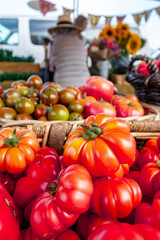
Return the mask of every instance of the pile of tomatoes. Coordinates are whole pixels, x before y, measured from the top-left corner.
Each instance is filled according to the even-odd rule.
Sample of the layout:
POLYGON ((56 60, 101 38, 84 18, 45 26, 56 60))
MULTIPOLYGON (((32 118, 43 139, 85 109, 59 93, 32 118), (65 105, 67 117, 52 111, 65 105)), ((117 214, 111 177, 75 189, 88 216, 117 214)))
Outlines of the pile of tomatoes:
POLYGON ((16 81, 11 84, 11 88, 5 90, 1 93, 0 104, 0 118, 4 118, 10 120, 30 120, 34 119, 43 121, 60 120, 79 120, 83 119, 82 113, 84 109, 83 104, 76 99, 78 91, 74 87, 70 86, 68 88, 62 89, 60 85, 53 83, 47 82, 43 84, 42 79, 36 75, 31 75, 27 81, 21 80, 16 81))
POLYGON ((42 121, 51 121, 55 120, 68 121, 66 120, 72 121, 85 119, 91 115, 96 115, 100 113, 104 113, 113 117, 144 116, 144 109, 136 96, 132 94, 131 95, 123 96, 118 95, 115 91, 113 83, 106 79, 98 76, 93 76, 86 80, 83 86, 77 88, 70 86, 62 89, 60 85, 56 83, 47 82, 43 84, 42 79, 36 75, 31 75, 27 81, 21 80, 16 81, 11 84, 11 88, 0 92, 0 118, 4 118, 10 120, 30 120, 34 119, 42 121))
POLYGON ((71 131, 65 144, 63 153, 60 157, 55 150, 46 146, 40 147, 37 139, 35 133, 30 130, 24 130, 16 131, 11 128, 5 128, 0 131, 0 225, 0 239, 8 240, 104 240, 110 239, 139 240, 160 239, 160 137, 147 140, 144 146, 138 151, 134 137, 131 135, 129 125, 125 120, 107 116, 106 114, 100 113, 95 116, 93 115, 85 119, 83 124, 77 127, 71 131))

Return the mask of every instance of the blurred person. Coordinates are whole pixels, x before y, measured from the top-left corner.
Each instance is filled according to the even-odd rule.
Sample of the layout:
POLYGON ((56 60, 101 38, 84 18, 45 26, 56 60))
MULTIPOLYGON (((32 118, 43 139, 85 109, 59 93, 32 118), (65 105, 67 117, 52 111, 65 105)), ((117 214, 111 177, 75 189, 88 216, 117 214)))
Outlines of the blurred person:
POLYGON ((82 40, 85 40, 83 34, 82 36, 82 32, 84 32, 87 27, 88 22, 88 18, 84 17, 86 16, 80 15, 75 19, 74 24, 79 27, 80 27, 80 31, 78 32, 79 36, 82 40))
POLYGON ((64 88, 70 85, 77 87, 84 84, 85 81, 89 78, 90 74, 87 65, 87 58, 85 48, 85 43, 79 38, 78 33, 82 31, 82 28, 72 23, 69 15, 63 15, 58 17, 58 19, 57 26, 48 30, 50 34, 51 34, 55 33, 55 37, 53 47, 54 74, 54 82, 58 83, 59 84, 64 88))

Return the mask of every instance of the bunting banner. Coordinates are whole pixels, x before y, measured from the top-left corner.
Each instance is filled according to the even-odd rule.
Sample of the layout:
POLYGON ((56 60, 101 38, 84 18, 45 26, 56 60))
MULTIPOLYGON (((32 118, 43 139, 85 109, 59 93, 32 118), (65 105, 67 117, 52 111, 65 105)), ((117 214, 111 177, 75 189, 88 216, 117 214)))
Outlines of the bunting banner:
POLYGON ((158 15, 160 16, 160 7, 155 9, 158 15))
POLYGON ((106 16, 105 19, 105 25, 110 25, 112 18, 113 17, 110 17, 106 16))
POLYGON ((144 12, 145 22, 147 22, 149 18, 152 11, 151 9, 150 11, 146 11, 144 12))
POLYGON ((140 13, 138 14, 134 14, 133 16, 137 24, 138 25, 139 25, 142 17, 144 13, 140 13))
MULTIPOLYGON (((134 18, 136 23, 138 24, 136 25, 139 25, 143 15, 145 18, 145 22, 147 22, 153 10, 155 10, 160 17, 160 7, 157 8, 154 8, 144 12, 136 14, 132 14, 134 18)), ((97 25, 99 21, 100 17, 105 17, 105 25, 110 25, 111 23, 112 18, 116 16, 105 16, 104 15, 100 16, 97 16, 89 14, 88 17, 92 27, 94 29, 97 25)), ((124 18, 128 15, 123 15, 125 16, 117 16, 116 15, 117 21, 119 23, 123 22, 124 18)))
POLYGON ((56 10, 55 5, 50 2, 49 2, 45 0, 40 0, 39 3, 41 13, 44 15, 48 12, 54 10, 56 10))
POLYGON ((117 16, 117 22, 119 23, 123 22, 123 21, 125 17, 126 16, 117 16))
POLYGON ((69 15, 70 16, 71 12, 72 14, 74 10, 72 9, 68 9, 64 7, 63 8, 63 14, 65 15, 69 15))
POLYGON ((99 21, 100 17, 101 16, 97 16, 89 14, 89 19, 92 29, 96 29, 95 28, 97 25, 99 21))

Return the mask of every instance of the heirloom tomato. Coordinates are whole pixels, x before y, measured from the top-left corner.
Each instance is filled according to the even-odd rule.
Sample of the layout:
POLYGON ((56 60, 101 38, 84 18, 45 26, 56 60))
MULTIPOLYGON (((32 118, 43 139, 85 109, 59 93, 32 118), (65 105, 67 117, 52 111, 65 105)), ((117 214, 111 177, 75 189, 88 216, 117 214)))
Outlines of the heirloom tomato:
POLYGON ((148 151, 150 149, 151 149, 157 153, 158 155, 160 152, 158 145, 158 140, 157 142, 158 138, 153 138, 148 140, 145 142, 145 144, 144 148, 141 149, 140 153, 142 153, 148 151))
POLYGON ((81 102, 85 108, 86 105, 88 103, 86 102, 95 101, 97 100, 95 98, 91 96, 87 96, 87 95, 85 92, 84 94, 81 92, 79 92, 77 96, 77 100, 81 102))
POLYGON ((0 239, 3 240, 18 240, 19 232, 19 221, 17 215, 17 210, 12 198, 9 194, 1 182, 0 184, 0 239))
POLYGON ((40 237, 45 239, 49 239, 55 237, 59 235, 68 228, 74 224, 80 215, 82 213, 87 211, 89 207, 93 191, 93 185, 91 177, 89 173, 82 165, 74 164, 61 171, 59 175, 58 180, 51 183, 49 188, 50 190, 43 193, 38 196, 33 205, 31 213, 30 221, 32 230, 40 237))
POLYGON ((160 191, 158 191, 155 195, 152 204, 146 203, 148 202, 143 202, 137 207, 135 211, 134 220, 135 224, 147 224, 152 226, 160 230, 160 191))
POLYGON ((117 117, 121 117, 138 116, 143 116, 144 114, 144 110, 142 106, 139 102, 139 101, 127 99, 128 98, 124 98, 117 102, 115 106, 117 114, 117 117))
POLYGON ((90 211, 88 211, 83 214, 81 214, 79 218, 78 218, 76 231, 81 238, 83 239, 87 239, 87 238, 92 231, 93 231, 99 226, 103 224, 116 223, 118 223, 118 220, 107 218, 103 218, 98 216, 92 212, 90 211))
POLYGON ((39 143, 36 135, 33 131, 25 129, 26 130, 22 130, 15 132, 17 131, 12 128, 3 128, 0 132, 0 171, 4 172, 7 171, 11 173, 18 173, 22 172, 26 169, 27 165, 31 164, 35 159, 35 154, 38 152, 39 148, 39 143))
POLYGON ((116 115, 116 111, 114 107, 114 106, 109 103, 102 100, 102 99, 99 101, 91 101, 86 103, 84 110, 84 114, 86 118, 92 115, 94 115, 94 116, 100 113, 103 113, 109 116, 115 117, 116 115))
POLYGON ((63 158, 64 162, 68 166, 72 164, 81 164, 85 166, 93 176, 113 176, 119 169, 121 165, 126 164, 130 166, 134 163, 135 159, 136 143, 133 137, 130 132, 130 128, 127 122, 121 119, 117 119, 103 114, 99 114, 95 116, 91 116, 84 120, 84 125, 79 126, 71 131, 66 142, 64 146, 63 158))
POLYGON ((142 198, 142 193, 140 188, 138 184, 134 180, 127 178, 110 178, 104 177, 98 179, 93 182, 94 189, 90 207, 93 212, 99 216, 112 219, 123 218, 129 215, 133 209, 137 207, 140 203, 142 198))
POLYGON ((118 240, 122 239, 123 240, 151 240, 149 239, 159 240, 160 238, 160 231, 159 231, 155 228, 146 224, 137 224, 133 225, 126 223, 119 223, 115 224, 105 224, 99 227, 93 231, 87 239, 88 240, 106 240, 111 239, 118 240))
POLYGON ((26 172, 25 177, 20 178, 17 183, 15 188, 13 197, 16 204, 21 207, 25 208, 25 216, 29 221, 30 212, 34 201, 37 196, 41 193, 48 190, 48 185, 57 178, 60 171, 59 161, 59 157, 56 151, 48 147, 43 146, 40 150, 40 152, 36 155, 34 163, 30 164, 26 172))
POLYGON ((85 82, 83 86, 83 92, 84 92, 89 96, 91 96, 97 99, 98 100, 102 99, 101 98, 109 102, 111 102, 111 99, 114 93, 114 86, 112 82, 102 77, 98 76, 93 76, 89 78, 88 78, 85 82))
POLYGON ((157 163, 153 163, 153 162, 145 164, 140 173, 139 184, 141 188, 144 195, 150 198, 153 198, 156 192, 160 190, 160 170, 159 161, 158 159, 157 163))

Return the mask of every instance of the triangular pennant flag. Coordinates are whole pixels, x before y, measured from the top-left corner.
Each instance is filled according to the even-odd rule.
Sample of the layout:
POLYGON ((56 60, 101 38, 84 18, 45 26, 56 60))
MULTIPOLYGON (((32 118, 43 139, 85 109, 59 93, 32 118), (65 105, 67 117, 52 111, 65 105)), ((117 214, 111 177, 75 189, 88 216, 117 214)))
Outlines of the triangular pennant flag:
POLYGON ((110 25, 112 18, 113 17, 110 17, 106 16, 105 19, 105 23, 106 27, 108 25, 110 25))
POLYGON ((117 16, 117 22, 120 23, 124 20, 125 16, 117 16))
POLYGON ((160 7, 159 7, 155 9, 158 15, 160 15, 160 7))
POLYGON ((150 11, 145 11, 144 13, 146 23, 147 22, 149 18, 152 11, 153 10, 148 10, 150 11))
POLYGON ((140 24, 141 19, 143 15, 143 13, 141 13, 133 15, 135 20, 138 25, 140 24))
POLYGON ((43 14, 44 15, 49 11, 53 10, 55 6, 55 5, 45 0, 41 0, 39 1, 40 5, 40 10, 43 14))
POLYGON ((94 29, 97 25, 99 21, 100 17, 101 16, 97 16, 89 14, 89 19, 92 29, 94 29))
POLYGON ((74 11, 72 9, 68 9, 64 7, 63 8, 63 14, 65 15, 69 15, 74 11))

